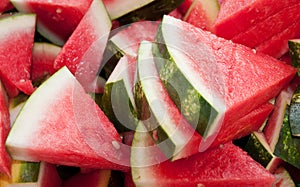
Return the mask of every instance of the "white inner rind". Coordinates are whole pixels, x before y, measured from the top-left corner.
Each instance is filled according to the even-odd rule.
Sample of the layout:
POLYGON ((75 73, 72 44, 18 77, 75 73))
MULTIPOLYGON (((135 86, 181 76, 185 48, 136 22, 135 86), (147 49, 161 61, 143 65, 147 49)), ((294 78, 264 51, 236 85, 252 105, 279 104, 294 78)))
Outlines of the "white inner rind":
POLYGON ((187 142, 192 135, 186 132, 181 132, 178 128, 179 125, 185 125, 183 124, 175 124, 177 123, 174 119, 174 115, 180 115, 180 112, 178 110, 178 114, 170 113, 169 107, 176 107, 175 104, 173 106, 165 100, 166 96, 162 87, 162 83, 160 80, 154 61, 152 53, 152 43, 143 41, 140 46, 139 50, 138 63, 138 71, 141 84, 144 93, 150 108, 158 123, 164 131, 168 136, 175 146, 174 152, 178 153, 187 142), (184 134, 187 133, 188 135, 184 134))
POLYGON ((126 14, 142 7, 154 1, 155 0, 112 0, 114 1, 105 0, 104 3, 109 14, 112 20, 116 19, 126 14))
MULTIPOLYGON (((211 125, 209 129, 206 130, 205 135, 206 137, 217 134, 216 132, 220 129, 221 123, 223 119, 226 108, 224 98, 222 98, 210 88, 208 87, 209 85, 203 83, 203 79, 195 67, 197 62, 195 62, 184 53, 188 53, 184 49, 180 50, 181 48, 182 41, 186 40, 183 35, 178 35, 184 31, 176 22, 175 18, 168 16, 164 16, 161 28, 165 44, 170 55, 174 60, 174 62, 178 68, 185 77, 196 91, 219 113, 211 125), (175 46, 174 44, 179 44, 175 46)), ((215 64, 211 64, 213 68, 215 64)), ((198 52, 202 52, 199 49, 198 52)), ((212 76, 218 76, 217 74, 212 76)), ((205 55, 210 55, 208 54, 202 54, 205 55)), ((197 46, 193 46, 194 48, 197 46)), ((198 46, 201 47, 201 45, 198 46)))

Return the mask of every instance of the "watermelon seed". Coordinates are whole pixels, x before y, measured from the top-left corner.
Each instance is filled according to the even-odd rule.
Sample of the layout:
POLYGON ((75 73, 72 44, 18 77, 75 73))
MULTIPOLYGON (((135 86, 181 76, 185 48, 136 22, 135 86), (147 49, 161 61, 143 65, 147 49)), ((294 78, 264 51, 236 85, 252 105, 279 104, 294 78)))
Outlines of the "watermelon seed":
POLYGON ((118 150, 119 148, 120 150, 120 146, 118 142, 116 141, 112 141, 112 144, 114 148, 118 150))

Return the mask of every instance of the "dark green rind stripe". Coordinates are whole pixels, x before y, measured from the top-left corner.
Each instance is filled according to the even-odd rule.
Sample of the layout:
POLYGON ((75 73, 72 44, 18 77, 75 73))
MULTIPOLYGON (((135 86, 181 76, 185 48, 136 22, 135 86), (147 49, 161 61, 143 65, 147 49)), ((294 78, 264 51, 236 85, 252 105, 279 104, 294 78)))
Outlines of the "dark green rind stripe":
POLYGON ((179 59, 173 59, 169 53, 166 45, 163 38, 163 34, 160 25, 157 37, 157 44, 153 48, 153 52, 156 57, 155 62, 161 78, 170 96, 183 115, 187 120, 201 135, 205 137, 205 133, 211 126, 218 114, 217 110, 205 100, 202 96, 190 83, 185 76, 177 66, 174 60, 181 60, 179 59))
POLYGON ((252 132, 245 147, 245 151, 256 161, 266 168, 271 161, 273 157, 272 153, 269 152, 265 146, 264 148, 264 146, 260 139, 253 133, 252 132))
POLYGON ((290 106, 289 119, 290 126, 292 135, 300 137, 300 87, 299 85, 295 91, 294 91, 291 102, 290 106))
POLYGON ((292 65, 298 69, 298 75, 300 75, 300 40, 296 40, 298 39, 294 40, 289 40, 288 42, 289 50, 290 58, 291 56, 292 65))
POLYGON ((38 162, 28 162, 22 161, 21 163, 20 170, 20 174, 19 178, 18 183, 31 182, 37 182, 39 173, 40 165, 40 163, 38 162))
POLYGON ((289 123, 289 106, 287 106, 286 111, 281 129, 279 136, 278 141, 275 147, 274 154, 275 155, 279 157, 283 160, 300 169, 300 138, 296 137, 293 137, 291 133, 291 129, 289 123))
POLYGON ((146 5, 133 11, 117 19, 121 25, 125 25, 128 24, 142 20, 146 20, 155 21, 161 18, 164 14, 168 14, 169 13, 179 6, 185 0, 156 0, 146 5))
POLYGON ((114 82, 107 83, 105 86, 104 91, 102 98, 101 107, 103 111, 108 117, 115 126, 118 132, 123 132, 133 130, 135 130, 137 123, 137 115, 133 107, 126 89, 124 81, 121 78, 121 80, 114 82), (117 107, 113 107, 113 106, 117 104, 117 107))

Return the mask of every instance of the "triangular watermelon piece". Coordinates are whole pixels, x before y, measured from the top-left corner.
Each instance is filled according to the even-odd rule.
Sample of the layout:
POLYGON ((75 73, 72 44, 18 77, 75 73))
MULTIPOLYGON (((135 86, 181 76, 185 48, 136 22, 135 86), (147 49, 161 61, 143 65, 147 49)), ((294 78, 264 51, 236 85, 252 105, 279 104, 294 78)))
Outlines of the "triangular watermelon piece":
POLYGON ((55 45, 48 43, 43 43, 35 42, 33 48, 33 52, 32 50, 33 55, 31 71, 31 78, 33 82, 39 82, 55 73, 57 71, 53 68, 53 64, 55 60, 61 49, 61 48, 55 45))
POLYGON ((13 159, 31 161, 44 161, 56 164, 92 168, 102 168, 109 169, 126 170, 129 164, 128 155, 120 149, 121 139, 119 135, 111 123, 91 97, 87 94, 79 83, 65 66, 40 86, 31 96, 25 104, 14 123, 6 142, 7 148, 13 159), (93 145, 92 149, 89 145, 93 145))
POLYGON ((299 9, 300 9, 300 5, 298 2, 298 4, 291 6, 285 8, 279 11, 275 14, 256 24, 251 27, 244 32, 242 32, 232 38, 232 41, 238 43, 245 45, 249 47, 253 47, 257 46, 264 41, 270 39, 272 36, 277 34, 281 32, 291 25, 299 20, 300 16, 299 9))
POLYGON ((278 33, 267 40, 266 40, 259 45, 255 47, 256 50, 277 58, 281 57, 283 55, 288 52, 289 48, 288 47, 288 42, 290 39, 299 38, 300 36, 300 23, 299 18, 297 21, 292 24, 284 30, 282 32, 278 33))
POLYGON ((14 8, 10 1, 11 0, 1 0, 0 5, 0 13, 1 13, 14 8))
POLYGON ((0 41, 1 45, 0 50, 0 54, 7 54, 0 56, 0 77, 8 92, 9 96, 13 97, 18 94, 18 90, 22 91, 27 94, 31 94, 34 90, 30 78, 30 71, 32 56, 32 52, 34 37, 36 20, 36 16, 33 14, 15 14, 13 15, 8 15, 0 19, 0 41))
MULTIPOLYGON (((286 7, 291 6, 300 2, 297 0, 287 0, 283 1, 273 0, 245 0, 241 1, 231 0, 224 0, 221 5, 220 11, 217 19, 214 25, 214 31, 216 35, 223 37, 227 39, 230 39, 241 32, 245 31, 252 26, 262 21, 286 7)), ((288 21, 286 19, 279 21, 288 21)))
POLYGON ((54 63, 54 68, 59 69, 64 66, 67 66, 69 69, 76 77, 86 90, 91 92, 95 90, 95 83, 97 74, 100 67, 103 53, 107 42, 111 27, 111 21, 101 0, 94 0, 86 13, 80 22, 76 29, 72 34, 64 46, 56 59, 54 63))
POLYGON ((10 171, 11 163, 11 159, 6 150, 5 143, 6 139, 10 129, 10 117, 8 107, 8 99, 7 94, 3 87, 1 81, 0 83, 0 171, 1 173, 5 173, 6 175, 10 176, 11 172, 10 171))
POLYGON ((222 126, 227 129, 231 129, 234 122, 276 96, 282 88, 286 86, 292 79, 295 75, 296 69, 264 54, 259 53, 243 45, 236 44, 195 27, 187 23, 169 16, 164 16, 157 37, 157 42, 161 44, 157 48, 155 54, 159 57, 163 56, 163 62, 156 63, 159 70, 159 74, 176 105, 181 108, 183 114, 191 124, 198 123, 198 127, 202 127, 198 131, 208 138, 207 145, 213 141, 222 126), (206 110, 191 110, 191 100, 195 101, 198 97, 203 100, 210 104, 210 108, 205 112, 208 113, 213 109, 218 112, 211 113, 208 123, 200 123, 199 116, 206 110), (172 67, 172 71, 168 70, 172 67))
POLYGON ((37 16, 37 30, 46 38, 50 41, 58 45, 63 45, 75 29, 86 12, 91 4, 92 0, 55 0, 51 1, 47 0, 12 0, 13 5, 21 12, 28 13, 35 13, 37 16))
POLYGON ((212 187, 216 186, 271 186, 276 178, 255 161, 245 152, 231 143, 224 144, 214 149, 208 150, 202 153, 199 153, 190 157, 172 162, 166 160, 162 160, 163 158, 157 147, 155 147, 151 137, 145 131, 143 128, 143 124, 139 124, 132 143, 131 162, 132 168, 132 178, 136 186, 162 186, 166 187, 170 186, 208 186, 212 187))

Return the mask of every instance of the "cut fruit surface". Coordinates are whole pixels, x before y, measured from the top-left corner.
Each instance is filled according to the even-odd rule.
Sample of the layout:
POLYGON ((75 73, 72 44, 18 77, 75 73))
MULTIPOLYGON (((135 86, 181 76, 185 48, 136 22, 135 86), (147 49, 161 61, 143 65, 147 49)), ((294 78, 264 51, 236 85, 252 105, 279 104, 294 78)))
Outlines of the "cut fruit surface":
POLYGON ((30 95, 34 90, 30 78, 30 71, 32 60, 32 52, 35 29, 36 21, 36 16, 33 14, 15 14, 10 16, 6 16, 0 19, 0 34, 1 32, 0 41, 1 45, 0 50, 0 54, 8 54, 6 55, 0 55, 0 76, 7 91, 10 97, 14 97, 18 94, 18 90, 30 95))
POLYGON ((69 69, 76 77, 86 90, 90 92, 94 92, 96 88, 95 83, 103 54, 107 41, 111 27, 111 22, 109 17, 103 4, 101 0, 93 0, 92 4, 80 22, 76 29, 69 38, 68 40, 55 60, 54 64, 54 68, 57 70, 66 65, 69 69))
POLYGON ((13 5, 21 12, 28 13, 35 13, 37 16, 37 30, 46 38, 52 42, 58 45, 63 45, 75 29, 86 12, 91 4, 92 0, 55 0, 51 1, 45 0, 12 0, 13 5))
POLYGON ((33 58, 31 70, 31 78, 33 82, 39 82, 45 79, 55 73, 55 69, 53 67, 54 60, 55 60, 61 49, 61 48, 55 45, 48 43, 34 43, 33 50, 33 58))
POLYGON ((126 170, 126 165, 129 158, 125 153, 118 149, 121 143, 121 139, 113 125, 90 97, 75 78, 65 66, 56 73, 39 87, 26 102, 20 113, 15 121, 6 141, 7 148, 14 159, 32 161, 44 161, 57 164, 83 167, 94 168, 119 169, 126 170))
MULTIPOLYGON (((231 0, 227 0, 222 2, 219 15, 214 25, 214 33, 219 36, 223 37, 227 39, 231 39, 234 36, 246 30, 252 26, 262 21, 283 9, 283 8, 292 6, 300 1, 296 0, 280 1, 274 0, 247 0, 239 1, 231 0)), ((279 21, 289 21, 284 19, 279 21)))
POLYGON ((203 135, 212 138, 207 143, 211 143, 221 128, 231 129, 233 122, 265 103, 277 95, 281 89, 289 83, 296 73, 296 69, 266 55, 256 52, 249 48, 218 37, 177 19, 165 15, 163 19, 158 31, 157 40, 159 44, 154 54, 165 59, 156 64, 161 78, 167 89, 172 99, 191 125, 196 126, 198 131, 203 135), (198 116, 203 115, 199 111, 200 105, 208 107, 202 112, 208 112, 208 119, 211 124, 202 122, 197 119, 204 119, 198 116), (209 106, 202 103, 198 98, 205 99, 209 106))
POLYGON ((160 186, 164 187, 173 186, 250 186, 271 186, 275 180, 274 176, 267 171, 243 151, 239 148, 230 143, 225 144, 217 148, 208 150, 205 152, 194 155, 186 159, 182 159, 172 162, 169 161, 155 160, 161 156, 159 150, 155 150, 154 143, 148 133, 145 133, 145 129, 141 129, 138 125, 138 129, 134 136, 131 157, 132 171, 132 177, 136 186, 160 186))

